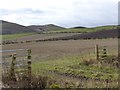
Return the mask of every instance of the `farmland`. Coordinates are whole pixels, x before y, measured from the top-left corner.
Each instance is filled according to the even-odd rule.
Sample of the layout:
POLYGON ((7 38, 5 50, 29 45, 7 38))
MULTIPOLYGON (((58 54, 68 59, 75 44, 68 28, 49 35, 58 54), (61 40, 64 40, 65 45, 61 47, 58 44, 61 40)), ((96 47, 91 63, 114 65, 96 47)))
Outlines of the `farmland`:
POLYGON ((36 34, 34 33, 22 33, 18 34, 10 34, 4 35, 0 35, 1 36, 3 40, 7 40, 16 39, 18 38, 28 36, 36 34))
POLYGON ((91 40, 93 39, 89 40, 77 40, 59 41, 55 41, 39 42, 23 43, 7 45, 3 45, 3 50, 16 49, 28 49, 28 48, 32 50, 32 74, 36 76, 40 76, 47 77, 52 80, 52 83, 45 87, 47 87, 48 88, 54 86, 54 85, 61 88, 86 88, 84 87, 91 88, 100 87, 104 88, 108 87, 112 87, 116 88, 118 84, 118 80, 117 82, 118 76, 118 69, 112 66, 110 65, 112 64, 105 64, 101 66, 101 65, 96 63, 99 61, 95 60, 95 51, 94 53, 95 45, 97 44, 100 46, 107 46, 107 50, 108 56, 110 56, 117 57, 118 43, 117 39, 99 39, 91 40))
POLYGON ((83 33, 94 32, 98 31, 105 30, 117 29, 117 26, 98 26, 100 27, 87 28, 71 28, 65 29, 55 30, 45 31, 42 33, 83 33))
POLYGON ((84 39, 82 40, 87 39, 98 39, 113 38, 117 38, 118 36, 117 31, 118 33, 117 26, 100 26, 102 27, 88 28, 75 28, 63 29, 62 31, 62 29, 54 31, 50 30, 46 31, 34 32, 25 33, 15 34, 10 34, 4 35, 2 36, 3 40, 3 44, 12 44, 17 43, 32 42, 50 41, 66 40, 71 40, 71 39, 75 40, 84 39), (106 34, 107 33, 109 34, 106 34))
POLYGON ((56 33, 48 34, 50 33, 46 34, 32 33, 23 33, 19 34, 14 34, 10 35, 12 34, 8 35, 4 35, 2 36, 4 41, 9 41, 7 40, 14 41, 20 41, 33 40, 39 40, 40 38, 40 40, 44 39, 55 38, 69 36, 76 35, 79 33, 56 33))
POLYGON ((7 74, 3 75, 3 81, 5 86, 8 87, 15 87, 13 88, 19 87, 26 88, 24 87, 39 88, 43 89, 46 88, 117 88, 118 86, 118 70, 119 66, 118 59, 118 47, 117 30, 117 26, 101 26, 92 28, 82 27, 65 28, 58 26, 50 24, 51 25, 46 25, 40 26, 42 25, 22 26, 17 24, 6 22, 10 26, 4 28, 3 31, 5 30, 4 35, 0 35, 3 39, 2 46, 3 53, 2 54, 4 58, 3 59, 4 72, 7 72, 7 74), (22 33, 21 29, 25 29, 26 31, 22 33), (16 29, 17 26, 20 29, 16 29), (8 31, 12 29, 12 31, 8 31), (16 32, 20 32, 19 34, 16 32), (9 68, 7 68, 8 66, 9 64, 9 68), (16 83, 16 85, 13 84, 16 83), (21 66, 22 68, 19 67, 21 66), (15 68, 18 67, 20 68, 15 68))

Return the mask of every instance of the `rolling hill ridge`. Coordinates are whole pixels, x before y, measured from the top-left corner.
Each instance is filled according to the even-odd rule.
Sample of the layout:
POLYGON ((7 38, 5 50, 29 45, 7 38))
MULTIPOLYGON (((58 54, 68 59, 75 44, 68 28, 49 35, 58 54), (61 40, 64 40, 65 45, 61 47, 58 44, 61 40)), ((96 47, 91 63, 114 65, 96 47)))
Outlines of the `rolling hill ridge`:
POLYGON ((2 24, 2 31, 1 29, 2 33, 0 33, 0 34, 4 34, 2 35, 7 34, 11 34, 24 33, 31 32, 35 32, 35 31, 25 26, 14 23, 9 22, 1 20, 0 21, 2 24))
POLYGON ((66 29, 63 27, 52 24, 48 24, 46 25, 32 25, 27 27, 31 29, 32 29, 38 32, 45 31, 49 31, 54 30, 58 31, 56 30, 66 29))
POLYGON ((2 35, 7 34, 16 34, 21 33, 34 32, 48 31, 53 30, 57 30, 64 29, 66 28, 62 27, 52 24, 44 25, 37 25, 25 26, 10 22, 1 20, 0 21, 2 24, 2 31, 1 29, 2 32, 0 34, 4 34, 2 35))

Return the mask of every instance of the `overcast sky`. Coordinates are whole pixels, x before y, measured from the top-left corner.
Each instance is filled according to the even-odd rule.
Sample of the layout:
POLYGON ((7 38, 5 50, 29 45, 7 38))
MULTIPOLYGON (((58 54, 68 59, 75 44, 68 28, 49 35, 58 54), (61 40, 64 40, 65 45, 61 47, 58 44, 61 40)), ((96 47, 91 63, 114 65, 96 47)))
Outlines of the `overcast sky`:
POLYGON ((93 26, 110 25, 116 25, 118 22, 118 1, 120 0, 0 0, 0 19, 3 20, 13 22, 24 25, 35 25, 35 24, 39 25, 50 24, 54 24, 66 27, 81 26, 85 26, 89 27, 93 26))

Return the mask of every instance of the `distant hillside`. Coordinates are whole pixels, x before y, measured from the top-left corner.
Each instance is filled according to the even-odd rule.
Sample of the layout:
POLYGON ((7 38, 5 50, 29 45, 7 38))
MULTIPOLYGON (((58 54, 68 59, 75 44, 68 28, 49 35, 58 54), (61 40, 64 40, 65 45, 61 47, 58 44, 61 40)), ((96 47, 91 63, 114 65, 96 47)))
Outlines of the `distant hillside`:
POLYGON ((57 30, 45 31, 47 33, 84 33, 95 32, 104 30, 108 30, 117 29, 117 25, 109 25, 105 26, 100 26, 91 28, 85 27, 81 27, 83 26, 79 27, 81 26, 75 27, 64 29, 57 30))
POLYGON ((76 29, 87 28, 82 26, 77 26, 75 27, 71 27, 71 29, 76 29))
POLYGON ((31 32, 35 32, 50 33, 84 33, 95 32, 99 31, 108 30, 117 29, 117 26, 116 25, 102 26, 91 28, 90 28, 79 26, 71 28, 66 28, 52 24, 44 25, 37 25, 25 26, 14 23, 1 20, 0 21, 1 23, 2 21, 2 31, 1 29, 2 33, 0 33, 1 34, 15 34, 22 33, 31 32))
POLYGON ((1 23, 2 21, 2 33, 0 33, 1 34, 10 34, 23 33, 32 32, 36 32, 34 30, 27 28, 29 27, 23 26, 18 24, 5 21, 1 20, 0 21, 1 23))
POLYGON ((66 28, 62 27, 52 24, 47 24, 49 25, 35 25, 27 26, 30 28, 35 30, 36 31, 51 31, 54 30, 52 31, 56 30, 55 31, 63 29, 64 29, 66 28))

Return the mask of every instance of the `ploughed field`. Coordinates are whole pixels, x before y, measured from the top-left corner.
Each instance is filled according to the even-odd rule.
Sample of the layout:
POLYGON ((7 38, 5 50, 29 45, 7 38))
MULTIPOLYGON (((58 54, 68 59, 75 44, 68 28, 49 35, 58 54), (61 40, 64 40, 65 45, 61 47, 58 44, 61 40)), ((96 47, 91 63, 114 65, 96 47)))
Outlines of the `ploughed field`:
POLYGON ((51 87, 70 88, 75 88, 88 87, 86 88, 94 87, 92 88, 99 87, 115 87, 115 89, 118 85, 118 68, 116 67, 114 67, 113 62, 109 62, 114 58, 115 61, 117 61, 118 40, 116 39, 99 39, 91 40, 93 39, 89 40, 73 40, 61 41, 63 40, 57 41, 38 42, 24 43, 13 44, 3 45, 2 48, 3 50, 26 49, 31 49, 32 51, 32 73, 33 75, 38 76, 40 75, 44 77, 46 76, 50 78, 51 80, 48 85, 46 85, 47 88, 51 87), (101 65, 95 58, 95 46, 97 43, 101 48, 101 46, 105 46, 107 47, 107 51, 108 59, 107 57, 105 64, 104 61, 101 65))

